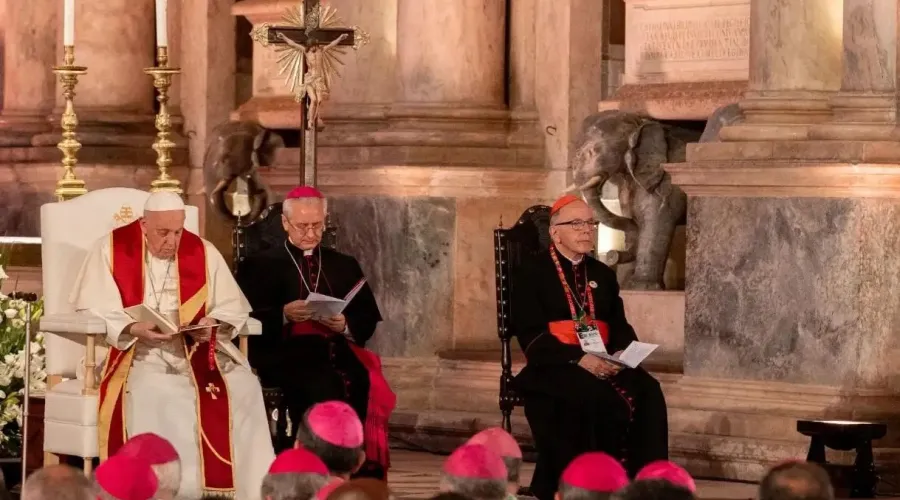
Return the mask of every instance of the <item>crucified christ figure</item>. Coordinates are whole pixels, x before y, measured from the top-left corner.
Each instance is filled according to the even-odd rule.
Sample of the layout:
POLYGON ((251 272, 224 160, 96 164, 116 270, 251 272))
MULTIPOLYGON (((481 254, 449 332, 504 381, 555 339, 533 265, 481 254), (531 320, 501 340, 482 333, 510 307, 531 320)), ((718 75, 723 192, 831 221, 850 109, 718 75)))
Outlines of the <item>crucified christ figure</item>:
POLYGON ((304 73, 298 99, 301 100, 305 97, 309 97, 307 124, 307 129, 315 129, 324 125, 319 116, 319 104, 329 99, 330 93, 326 77, 323 58, 326 53, 341 43, 349 35, 343 34, 327 45, 321 47, 314 44, 307 47, 292 40, 282 33, 278 33, 279 39, 291 47, 303 53, 307 71, 304 73))

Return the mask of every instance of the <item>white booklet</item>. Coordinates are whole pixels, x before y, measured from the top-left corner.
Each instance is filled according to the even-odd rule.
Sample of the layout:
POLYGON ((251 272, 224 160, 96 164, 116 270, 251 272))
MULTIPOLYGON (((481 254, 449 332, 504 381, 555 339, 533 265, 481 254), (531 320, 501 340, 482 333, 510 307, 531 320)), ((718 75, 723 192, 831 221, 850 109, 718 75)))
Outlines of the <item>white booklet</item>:
POLYGON ((183 333, 199 329, 210 328, 207 326, 197 325, 180 327, 172 322, 162 314, 154 309, 142 304, 141 304, 124 309, 126 313, 137 322, 150 322, 157 326, 162 333, 171 334, 183 333))
POLYGON ((137 322, 149 322, 155 324, 162 333, 171 334, 179 333, 179 328, 163 315, 154 309, 142 304, 141 304, 124 309, 126 313, 137 322))
POLYGON ((592 352, 591 354, 618 365, 631 368, 637 368, 659 345, 633 341, 628 347, 617 356, 612 355, 605 353, 592 352))
POLYGON ((367 280, 363 279, 357 283, 343 299, 333 297, 313 292, 304 300, 313 310, 313 317, 317 319, 323 319, 332 317, 342 313, 346 307, 364 285, 367 280))

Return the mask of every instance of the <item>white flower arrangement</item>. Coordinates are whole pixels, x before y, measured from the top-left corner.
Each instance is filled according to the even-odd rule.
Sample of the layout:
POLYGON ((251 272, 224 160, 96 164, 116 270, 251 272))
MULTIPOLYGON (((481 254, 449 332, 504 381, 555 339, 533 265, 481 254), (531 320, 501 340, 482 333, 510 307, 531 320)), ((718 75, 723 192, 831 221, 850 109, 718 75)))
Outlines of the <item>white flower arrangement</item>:
MULTIPOLYGON (((26 301, 20 298, 0 293, 0 352, 0 418, 0 457, 17 457, 21 455, 23 406, 25 381, 25 356, 31 355, 30 380, 30 391, 40 392, 45 391, 47 378, 43 342, 44 335, 39 332, 34 335, 29 349, 25 349, 25 327, 28 320, 35 328, 43 312, 43 300, 37 300, 32 303, 32 313, 29 319, 26 314, 26 301)), ((0 259, 0 286, 7 277, 0 259)))

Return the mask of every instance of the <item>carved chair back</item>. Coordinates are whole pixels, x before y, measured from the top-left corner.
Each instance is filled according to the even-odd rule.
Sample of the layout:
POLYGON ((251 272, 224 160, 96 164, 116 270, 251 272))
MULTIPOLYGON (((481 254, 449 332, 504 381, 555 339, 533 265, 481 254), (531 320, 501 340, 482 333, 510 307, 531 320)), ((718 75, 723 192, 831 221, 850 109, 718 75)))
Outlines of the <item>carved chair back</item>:
POLYGON ((498 228, 494 232, 496 283, 496 298, 498 333, 501 343, 501 365, 500 392, 499 405, 502 413, 504 430, 511 431, 511 413, 516 406, 523 406, 523 401, 513 388, 511 341, 516 335, 512 322, 512 312, 515 305, 511 300, 512 292, 516 285, 514 278, 522 261, 540 252, 547 251, 550 245, 549 227, 550 207, 537 205, 527 209, 511 228, 498 228))
MULTIPOLYGON (((43 204, 40 211, 42 266, 42 282, 44 297, 44 311, 47 315, 74 312, 74 307, 69 300, 75 280, 89 251, 99 239, 109 234, 113 229, 131 222, 143 215, 143 206, 151 193, 135 189, 118 187, 96 190, 67 201, 43 204)), ((74 378, 85 353, 85 336, 64 337, 59 334, 50 334, 45 338, 46 366, 48 376, 59 376, 65 378, 74 378)), ((186 206, 185 229, 198 234, 199 222, 198 207, 186 206)), ((106 355, 100 351, 97 356, 98 361, 106 355)))
MULTIPOLYGON (((264 252, 275 246, 284 244, 285 232, 282 223, 282 206, 280 202, 270 205, 264 209, 256 220, 244 225, 236 224, 232 235, 233 253, 233 272, 237 275, 243 262, 257 254, 264 252)), ((287 406, 281 390, 276 387, 264 387, 263 391, 266 409, 269 416, 270 432, 277 452, 292 446, 291 438, 288 434, 288 415, 287 406)), ((326 226, 321 245, 326 248, 334 249, 337 239, 337 228, 326 218, 326 226)), ((263 335, 268 335, 264 330, 263 335)))

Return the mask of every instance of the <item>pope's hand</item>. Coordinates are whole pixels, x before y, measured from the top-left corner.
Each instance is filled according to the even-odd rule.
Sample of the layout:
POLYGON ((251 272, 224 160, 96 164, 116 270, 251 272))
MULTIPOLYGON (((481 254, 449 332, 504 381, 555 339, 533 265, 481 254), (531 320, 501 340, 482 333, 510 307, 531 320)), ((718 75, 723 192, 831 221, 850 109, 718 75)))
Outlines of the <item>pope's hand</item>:
POLYGON ((297 300, 284 305, 283 312, 284 316, 291 322, 302 322, 308 320, 312 317, 312 311, 305 301, 301 300, 297 300))
POLYGON ((617 374, 621 369, 621 367, 596 356, 589 354, 585 354, 577 364, 599 378, 606 378, 617 374))
POLYGON ((343 332, 346 327, 346 319, 343 314, 339 314, 328 318, 324 318, 317 320, 321 323, 333 331, 338 333, 343 332))
POLYGON ((153 345, 158 345, 171 339, 172 335, 161 332, 156 325, 150 322, 139 322, 129 325, 127 333, 145 343, 153 345))
POLYGON ((197 326, 207 326, 211 328, 206 328, 191 330, 186 333, 192 337, 197 342, 204 342, 209 341, 212 335, 212 327, 218 325, 218 321, 212 318, 205 317, 198 321, 197 326))

